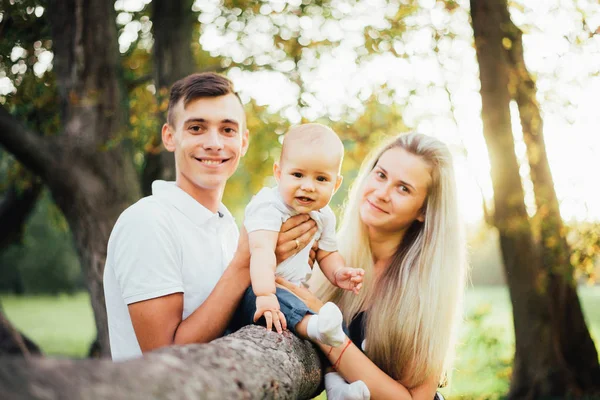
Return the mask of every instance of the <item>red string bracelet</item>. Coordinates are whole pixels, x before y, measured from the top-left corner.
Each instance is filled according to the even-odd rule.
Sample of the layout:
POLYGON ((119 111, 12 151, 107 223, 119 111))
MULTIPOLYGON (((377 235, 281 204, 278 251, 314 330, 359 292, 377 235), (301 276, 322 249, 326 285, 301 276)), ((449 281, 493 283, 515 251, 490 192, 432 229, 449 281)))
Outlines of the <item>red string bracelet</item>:
POLYGON ((334 362, 333 369, 336 371, 340 363, 342 357, 344 353, 349 346, 351 342, 351 341, 349 338, 348 340, 342 351, 339 356, 335 363, 334 362))

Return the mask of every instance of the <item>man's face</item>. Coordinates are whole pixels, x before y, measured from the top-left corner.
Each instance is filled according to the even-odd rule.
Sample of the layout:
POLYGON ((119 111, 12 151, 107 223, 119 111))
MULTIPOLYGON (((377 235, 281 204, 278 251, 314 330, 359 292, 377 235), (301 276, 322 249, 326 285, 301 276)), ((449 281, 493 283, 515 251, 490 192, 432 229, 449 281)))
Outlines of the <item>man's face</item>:
POLYGON ((239 163, 240 158, 246 153, 248 145, 248 132, 245 128, 244 110, 237 97, 233 93, 217 97, 199 98, 189 102, 185 108, 181 99, 174 109, 174 127, 167 124, 163 127, 163 141, 167 150, 174 151, 175 155, 178 185, 184 190, 192 195, 204 193, 208 191, 223 191, 227 180, 235 171, 239 163))
POLYGON ((317 149, 304 149, 296 148, 286 151, 284 158, 274 165, 274 174, 278 182, 279 191, 285 204, 299 213, 308 213, 325 207, 342 182, 342 177, 338 174, 340 161, 339 157, 332 157, 325 151, 317 149))

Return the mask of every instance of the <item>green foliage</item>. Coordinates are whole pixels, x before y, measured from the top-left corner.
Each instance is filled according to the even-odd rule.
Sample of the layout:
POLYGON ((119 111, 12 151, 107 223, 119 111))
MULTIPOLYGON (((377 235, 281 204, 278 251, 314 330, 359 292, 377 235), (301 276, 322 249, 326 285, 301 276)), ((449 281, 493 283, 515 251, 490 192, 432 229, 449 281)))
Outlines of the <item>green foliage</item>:
POLYGON ((0 253, 0 291, 20 293, 49 293, 72 292, 84 288, 79 260, 73 246, 71 236, 63 216, 51 200, 49 194, 45 191, 26 225, 23 243, 9 246, 4 252, 0 253))
POLYGON ((463 325, 463 334, 452 378, 452 385, 449 389, 449 393, 458 393, 480 397, 479 393, 487 393, 486 398, 497 398, 508 391, 509 380, 512 372, 512 364, 514 352, 514 345, 511 341, 507 331, 510 327, 494 325, 493 318, 498 317, 498 313, 504 311, 505 304, 497 303, 493 306, 489 303, 481 303, 469 312, 463 325), (476 380, 466 381, 459 376, 477 376, 476 380), (494 309, 500 306, 500 311, 494 309))
POLYGON ((247 126, 250 133, 250 146, 248 152, 242 159, 239 167, 235 174, 228 182, 224 195, 224 202, 231 211, 238 221, 242 221, 244 209, 251 197, 259 191, 261 187, 275 185, 275 180, 271 179, 273 164, 278 158, 280 153, 280 144, 279 139, 289 126, 289 122, 277 114, 268 113, 266 107, 261 107, 252 102, 246 106, 247 118, 247 126))
POLYGON ((576 279, 585 281, 589 284, 593 284, 597 281, 600 268, 600 223, 582 222, 569 226, 567 238, 572 250, 570 259, 571 263, 575 269, 575 275, 576 279))

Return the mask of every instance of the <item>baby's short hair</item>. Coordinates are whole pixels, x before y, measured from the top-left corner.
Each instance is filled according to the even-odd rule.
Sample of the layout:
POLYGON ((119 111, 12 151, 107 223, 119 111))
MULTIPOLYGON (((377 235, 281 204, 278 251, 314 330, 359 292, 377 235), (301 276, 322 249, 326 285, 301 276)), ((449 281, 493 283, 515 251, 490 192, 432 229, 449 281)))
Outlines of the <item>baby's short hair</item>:
POLYGON ((295 146, 301 145, 310 146, 316 149, 327 149, 329 157, 339 157, 341 167, 344 151, 343 144, 336 133, 330 128, 325 125, 318 123, 307 123, 305 124, 297 125, 290 128, 284 137, 280 159, 282 163, 286 156, 286 152, 290 151, 295 146))

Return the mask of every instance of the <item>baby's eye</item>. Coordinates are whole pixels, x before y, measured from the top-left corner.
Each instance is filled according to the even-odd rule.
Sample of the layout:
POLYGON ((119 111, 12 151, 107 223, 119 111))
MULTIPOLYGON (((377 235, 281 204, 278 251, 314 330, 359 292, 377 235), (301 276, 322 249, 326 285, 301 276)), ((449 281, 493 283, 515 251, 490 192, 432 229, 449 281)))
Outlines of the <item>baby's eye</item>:
POLYGON ((320 177, 317 177, 317 181, 322 182, 326 182, 328 181, 327 177, 322 176, 318 176, 320 177))
POLYGON ((291 174, 293 176, 297 178, 302 178, 302 174, 298 172, 295 172, 291 174))

